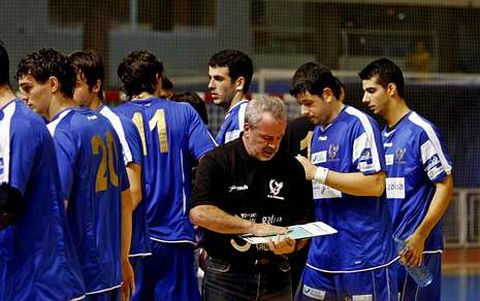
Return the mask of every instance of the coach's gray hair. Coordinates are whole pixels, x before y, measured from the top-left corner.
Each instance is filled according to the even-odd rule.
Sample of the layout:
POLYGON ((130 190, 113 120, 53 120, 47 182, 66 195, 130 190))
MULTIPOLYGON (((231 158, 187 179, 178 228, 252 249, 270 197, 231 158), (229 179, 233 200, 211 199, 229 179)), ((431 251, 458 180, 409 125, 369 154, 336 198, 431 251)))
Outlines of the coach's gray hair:
POLYGON ((277 97, 269 96, 259 96, 258 98, 250 101, 247 106, 245 114, 245 121, 252 127, 256 127, 258 124, 262 116, 262 114, 267 112, 271 114, 273 118, 277 120, 281 119, 286 120, 286 112, 285 105, 283 101, 277 97))

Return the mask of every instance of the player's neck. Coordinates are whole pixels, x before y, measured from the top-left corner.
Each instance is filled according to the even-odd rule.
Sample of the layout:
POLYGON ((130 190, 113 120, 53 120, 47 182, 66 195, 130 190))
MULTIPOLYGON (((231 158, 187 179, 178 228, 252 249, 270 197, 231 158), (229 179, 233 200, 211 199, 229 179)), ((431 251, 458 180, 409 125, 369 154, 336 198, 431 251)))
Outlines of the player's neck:
POLYGON ((156 96, 152 94, 145 91, 143 92, 142 92, 137 95, 133 95, 131 99, 132 100, 143 100, 153 97, 155 97, 156 96))
POLYGON ((101 100, 97 97, 94 97, 91 102, 90 101, 89 107, 91 110, 95 110, 99 109, 102 105, 103 104, 101 100))
POLYGON ((12 90, 7 86, 4 86, 0 87, 0 109, 1 109, 16 98, 16 97, 12 90))
POLYGON ((389 108, 388 112, 385 117, 385 119, 389 127, 394 127, 404 116, 410 112, 410 110, 406 104, 405 101, 401 100, 402 101, 397 101, 393 103, 393 105, 389 108))
POLYGON ((53 119, 53 117, 63 110, 74 107, 78 107, 78 106, 75 101, 71 98, 66 97, 62 96, 58 96, 58 97, 54 96, 54 98, 51 102, 50 107, 49 105, 48 115, 47 117, 49 121, 53 119))
POLYGON ((226 109, 226 111, 228 111, 238 103, 244 99, 246 99, 246 95, 244 93, 240 92, 236 93, 230 104, 226 109))

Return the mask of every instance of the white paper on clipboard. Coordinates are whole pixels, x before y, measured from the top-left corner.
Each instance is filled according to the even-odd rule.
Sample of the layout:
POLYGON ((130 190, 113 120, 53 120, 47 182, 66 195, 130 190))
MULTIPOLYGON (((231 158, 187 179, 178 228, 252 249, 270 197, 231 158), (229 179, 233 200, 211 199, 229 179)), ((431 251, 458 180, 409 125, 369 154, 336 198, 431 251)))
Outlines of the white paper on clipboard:
MULTIPOLYGON (((312 237, 317 236, 329 235, 337 233, 338 231, 329 225, 322 222, 319 221, 315 222, 287 227, 288 231, 285 235, 289 238, 294 239, 300 239, 312 237)), ((244 235, 240 235, 241 238, 250 243, 253 244, 267 243, 270 240, 276 240, 277 234, 273 235, 263 236, 254 236, 251 234, 246 234, 244 235)))

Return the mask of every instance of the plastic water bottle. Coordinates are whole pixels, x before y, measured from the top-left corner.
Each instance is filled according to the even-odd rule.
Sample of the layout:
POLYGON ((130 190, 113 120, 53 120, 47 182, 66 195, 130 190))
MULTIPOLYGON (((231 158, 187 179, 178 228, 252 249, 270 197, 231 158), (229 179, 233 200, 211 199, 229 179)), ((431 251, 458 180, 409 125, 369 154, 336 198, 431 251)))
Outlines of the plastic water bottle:
MULTIPOLYGON (((415 281, 420 287, 425 287, 429 285, 433 280, 433 276, 426 266, 423 264, 419 267, 410 267, 406 265, 403 266, 408 273, 415 281)), ((400 239, 395 237, 394 240, 396 249, 398 253, 399 253, 406 248, 406 245, 404 241, 400 239)))

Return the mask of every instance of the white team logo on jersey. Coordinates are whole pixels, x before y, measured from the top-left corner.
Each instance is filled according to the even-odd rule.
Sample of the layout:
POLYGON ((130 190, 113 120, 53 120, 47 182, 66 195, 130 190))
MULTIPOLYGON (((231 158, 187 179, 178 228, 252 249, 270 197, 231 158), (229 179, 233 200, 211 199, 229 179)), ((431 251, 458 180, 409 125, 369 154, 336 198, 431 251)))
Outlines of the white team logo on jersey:
POLYGON ((283 200, 284 200, 284 197, 278 195, 283 187, 283 182, 278 182, 273 179, 271 179, 269 183, 270 192, 271 193, 267 195, 267 197, 272 198, 283 200))
POLYGON ((332 144, 329 146, 328 153, 328 158, 331 159, 335 159, 337 157, 339 149, 339 145, 337 144, 332 144))
POLYGON ((406 152, 406 148, 399 148, 396 152, 395 157, 395 161, 399 162, 403 162, 404 160, 404 156, 406 152))

